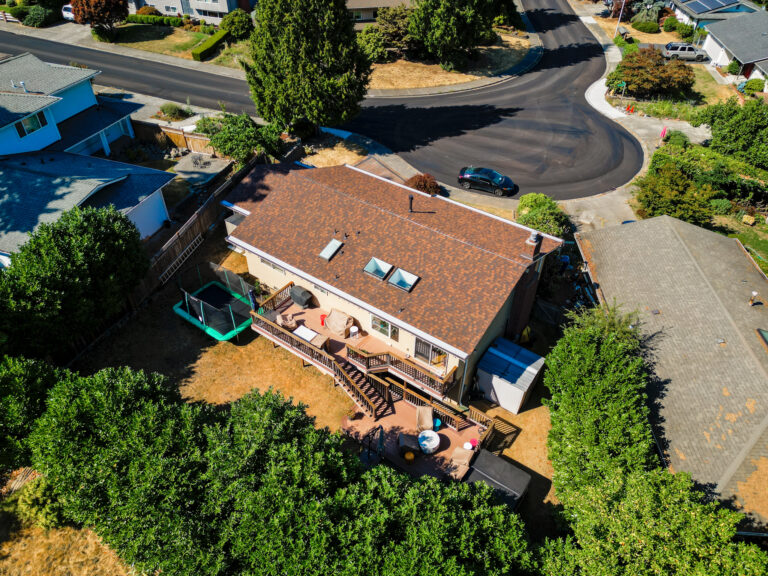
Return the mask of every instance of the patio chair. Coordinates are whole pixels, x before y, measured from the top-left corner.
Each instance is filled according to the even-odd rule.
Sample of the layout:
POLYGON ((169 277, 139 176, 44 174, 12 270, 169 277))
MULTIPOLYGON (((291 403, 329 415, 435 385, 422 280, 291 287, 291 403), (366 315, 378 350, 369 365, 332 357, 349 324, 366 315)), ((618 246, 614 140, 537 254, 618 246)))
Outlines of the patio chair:
POLYGON ((418 436, 414 434, 404 433, 398 433, 398 445, 399 453, 402 457, 407 451, 410 451, 417 455, 421 452, 418 440, 418 436))
POLYGON ((331 309, 325 320, 325 325, 333 334, 345 338, 349 337, 350 329, 354 324, 354 320, 352 317, 337 309, 331 309))
POLYGON ((450 476, 458 481, 462 480, 468 471, 472 460, 475 455, 475 451, 459 446, 455 448, 450 460, 451 463, 450 476))
POLYGON ((277 325, 287 330, 292 331, 297 328, 297 322, 292 314, 283 315, 279 313, 276 317, 276 321, 277 325))
POLYGON ((421 406, 417 408, 416 417, 417 415, 417 430, 419 433, 426 430, 433 430, 433 409, 429 406, 421 406))

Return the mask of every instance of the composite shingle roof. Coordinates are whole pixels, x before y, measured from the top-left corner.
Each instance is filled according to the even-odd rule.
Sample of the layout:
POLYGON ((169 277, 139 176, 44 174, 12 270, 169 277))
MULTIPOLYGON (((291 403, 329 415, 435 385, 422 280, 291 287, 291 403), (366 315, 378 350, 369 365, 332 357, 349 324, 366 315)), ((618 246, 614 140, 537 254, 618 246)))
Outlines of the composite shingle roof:
MULTIPOLYGON (((331 286, 468 354, 472 353, 531 262, 522 255, 531 253, 527 243, 531 230, 439 197, 432 197, 351 167, 340 166, 305 170, 265 169, 254 170, 228 197, 229 202, 250 213, 231 235, 236 240, 331 286), (373 257, 418 276, 418 281, 409 293, 362 271, 373 257), (342 240, 344 246, 329 262, 317 256, 333 237, 342 240), (413 195, 413 212, 409 212, 409 195, 413 195)), ((541 250, 546 253, 561 245, 559 239, 544 237, 541 250)))
POLYGON ((6 126, 43 109, 51 105, 60 100, 59 98, 45 95, 35 94, 28 94, 4 93, 0 92, 0 127, 6 126))
POLYGON ((111 204, 121 211, 127 211, 174 178, 174 174, 93 157, 61 152, 43 151, 0 157, 0 252, 11 253, 26 241, 27 235, 42 223, 55 222, 62 212, 79 205, 106 206, 111 204))
POLYGON ((768 522, 768 489, 764 481, 768 476, 768 351, 755 330, 768 328, 768 281, 738 241, 666 216, 642 221, 583 233, 576 237, 605 301, 619 303, 625 311, 638 311, 643 329, 651 338, 655 373, 659 384, 650 392, 659 409, 653 417, 656 430, 668 448, 668 459, 672 470, 689 472, 697 482, 709 486, 726 499, 731 498, 758 522, 768 522), (758 293, 763 305, 748 306, 753 290, 758 293))
POLYGON ((737 59, 743 64, 746 64, 768 59, 768 12, 761 10, 760 11, 713 23, 707 26, 709 33, 737 59))
POLYGON ((43 61, 28 52, 0 61, 0 92, 21 94, 28 93, 51 95, 97 75, 99 71, 90 69, 49 63, 43 61))

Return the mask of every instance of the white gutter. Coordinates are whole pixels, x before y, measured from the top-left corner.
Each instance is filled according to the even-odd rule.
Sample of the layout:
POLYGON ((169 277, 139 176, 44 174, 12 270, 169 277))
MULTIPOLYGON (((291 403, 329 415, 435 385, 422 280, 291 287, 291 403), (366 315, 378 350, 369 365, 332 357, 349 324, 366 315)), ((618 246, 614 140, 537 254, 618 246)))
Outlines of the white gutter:
POLYGON ((285 262, 270 255, 230 235, 225 240, 256 255, 257 255, 328 291, 391 323, 392 324, 425 340, 452 354, 462 360, 466 360, 469 354, 418 329, 379 309, 355 297, 344 292, 333 286, 298 269, 285 262))

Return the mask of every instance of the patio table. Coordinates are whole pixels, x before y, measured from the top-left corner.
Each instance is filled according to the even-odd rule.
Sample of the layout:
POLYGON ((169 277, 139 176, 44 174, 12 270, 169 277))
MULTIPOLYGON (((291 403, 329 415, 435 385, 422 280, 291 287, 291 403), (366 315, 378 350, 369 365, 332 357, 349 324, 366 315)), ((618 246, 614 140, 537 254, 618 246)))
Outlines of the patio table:
POLYGON ((423 430, 418 437, 418 442, 421 449, 425 454, 433 454, 439 447, 440 443, 440 439, 438 434, 432 430, 423 430))
POLYGON ((318 335, 318 333, 308 328, 304 325, 299 325, 292 333, 305 341, 310 342, 318 335))

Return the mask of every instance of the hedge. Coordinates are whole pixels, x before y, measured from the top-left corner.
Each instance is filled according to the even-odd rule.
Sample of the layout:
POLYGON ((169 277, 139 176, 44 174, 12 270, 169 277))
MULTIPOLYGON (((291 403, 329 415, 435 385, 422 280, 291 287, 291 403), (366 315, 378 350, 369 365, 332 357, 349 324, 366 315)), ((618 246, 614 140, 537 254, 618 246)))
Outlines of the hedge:
POLYGON ((633 28, 641 32, 648 33, 659 33, 660 29, 658 24, 654 22, 639 22, 631 24, 633 28))
POLYGON ((218 46, 220 44, 228 37, 229 33, 223 30, 220 30, 191 51, 194 61, 202 61, 206 59, 214 53, 218 46))
POLYGON ((155 25, 177 27, 184 26, 184 19, 177 17, 145 15, 136 14, 129 14, 124 22, 133 23, 155 25))

